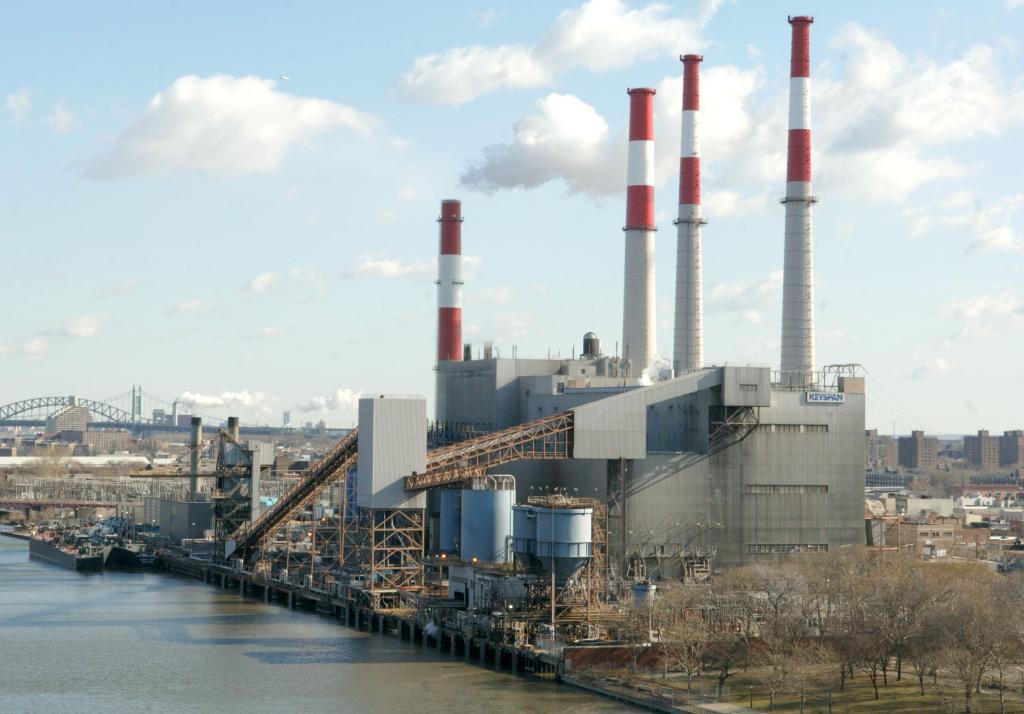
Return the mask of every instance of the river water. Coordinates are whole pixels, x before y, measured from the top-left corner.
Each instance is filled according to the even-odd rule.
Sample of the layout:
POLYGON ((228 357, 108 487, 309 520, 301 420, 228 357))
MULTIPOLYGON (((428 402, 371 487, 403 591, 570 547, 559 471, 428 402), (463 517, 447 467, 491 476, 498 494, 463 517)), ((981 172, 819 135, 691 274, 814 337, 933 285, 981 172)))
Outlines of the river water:
POLYGON ((28 558, 27 543, 0 536, 0 712, 275 712, 406 712, 410 714, 485 712, 555 712, 564 713, 637 711, 571 688, 499 673, 463 663, 433 649, 349 629, 328 618, 237 596, 197 581, 147 573, 81 574, 28 558))

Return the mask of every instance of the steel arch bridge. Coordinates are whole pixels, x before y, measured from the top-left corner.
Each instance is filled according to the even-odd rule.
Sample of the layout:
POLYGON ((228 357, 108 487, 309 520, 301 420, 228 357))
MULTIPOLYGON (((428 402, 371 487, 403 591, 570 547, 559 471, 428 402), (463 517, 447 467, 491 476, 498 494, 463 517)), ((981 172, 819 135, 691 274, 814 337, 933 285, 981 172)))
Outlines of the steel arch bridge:
POLYGON ((122 424, 147 424, 150 420, 139 417, 134 418, 130 412, 115 406, 103 402, 71 396, 49 396, 47 397, 37 397, 14 402, 0 406, 0 421, 14 420, 27 414, 38 414, 44 412, 48 415, 61 408, 71 406, 78 406, 87 407, 99 422, 122 424))

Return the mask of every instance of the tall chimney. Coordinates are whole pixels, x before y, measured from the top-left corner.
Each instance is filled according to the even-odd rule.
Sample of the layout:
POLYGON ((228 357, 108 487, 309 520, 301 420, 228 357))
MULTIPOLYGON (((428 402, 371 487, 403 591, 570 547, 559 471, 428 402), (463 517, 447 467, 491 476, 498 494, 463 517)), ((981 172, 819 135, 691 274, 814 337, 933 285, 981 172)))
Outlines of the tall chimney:
POLYGON ((190 466, 189 497, 190 501, 196 501, 198 496, 198 483, 201 453, 200 446, 202 442, 202 421, 201 417, 191 417, 191 424, 190 455, 190 466))
POLYGON ((792 31, 791 75, 786 196, 781 200, 785 207, 785 237, 781 358, 782 384, 800 387, 813 385, 815 378, 813 288, 812 206, 816 201, 811 190, 810 87, 809 32, 813 17, 789 17, 792 31))
POLYGON ((653 88, 628 89, 630 100, 630 115, 627 178, 627 215, 624 229, 625 239, 623 325, 623 356, 630 361, 632 376, 639 376, 652 362, 656 349, 655 297, 654 218, 654 135, 653 88))
POLYGON ((440 228, 438 271, 438 322, 437 361, 461 361, 463 356, 462 333, 462 284, 461 227, 462 220, 460 200, 442 200, 439 220, 440 228))
POLYGON ((699 90, 699 65, 703 58, 699 55, 689 54, 679 57, 684 66, 678 219, 677 220, 677 253, 673 366, 676 375, 703 367, 702 300, 701 241, 701 225, 707 222, 701 217, 700 166, 698 132, 699 90))

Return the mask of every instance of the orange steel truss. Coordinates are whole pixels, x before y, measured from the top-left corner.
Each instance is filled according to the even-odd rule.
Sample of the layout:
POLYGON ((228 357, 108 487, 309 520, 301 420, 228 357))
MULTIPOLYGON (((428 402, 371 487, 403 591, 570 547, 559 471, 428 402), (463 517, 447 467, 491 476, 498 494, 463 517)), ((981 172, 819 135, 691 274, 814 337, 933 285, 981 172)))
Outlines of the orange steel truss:
POLYGON ((428 452, 425 472, 405 477, 405 490, 412 491, 459 482, 482 474, 486 469, 518 460, 558 460, 571 459, 573 455, 573 412, 567 411, 532 421, 428 452))

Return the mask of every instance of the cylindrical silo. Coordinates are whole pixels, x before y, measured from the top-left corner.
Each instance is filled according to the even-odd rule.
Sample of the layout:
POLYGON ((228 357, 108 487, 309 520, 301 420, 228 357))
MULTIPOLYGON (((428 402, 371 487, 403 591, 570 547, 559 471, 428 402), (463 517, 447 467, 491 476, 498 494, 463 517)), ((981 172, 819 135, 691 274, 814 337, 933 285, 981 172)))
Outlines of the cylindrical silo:
POLYGON ((514 489, 481 488, 462 490, 461 495, 461 531, 460 556, 465 561, 477 561, 485 563, 504 563, 510 560, 510 538, 513 532, 513 519, 514 489))
POLYGON ((451 489, 440 489, 439 536, 438 548, 440 552, 453 553, 459 551, 460 521, 460 506, 461 494, 459 490, 451 489))
POLYGON ((577 573, 593 554, 592 527, 593 508, 551 508, 534 506, 536 525, 535 555, 545 566, 554 570, 557 583, 561 584, 577 573))

